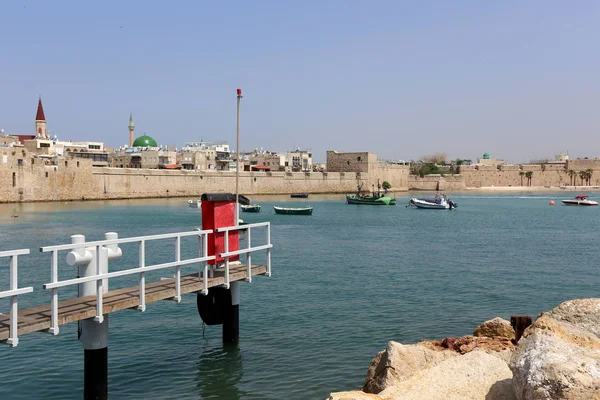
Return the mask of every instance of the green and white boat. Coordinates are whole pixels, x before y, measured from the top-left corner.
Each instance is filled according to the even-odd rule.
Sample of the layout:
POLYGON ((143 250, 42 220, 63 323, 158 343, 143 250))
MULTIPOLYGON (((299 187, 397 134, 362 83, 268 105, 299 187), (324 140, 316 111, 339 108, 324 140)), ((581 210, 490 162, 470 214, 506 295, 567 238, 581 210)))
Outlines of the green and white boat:
POLYGON ((310 207, 294 208, 290 208, 273 206, 274 210, 276 214, 297 215, 312 215, 313 209, 313 207, 309 206, 310 207))
POLYGON ((391 197, 385 196, 360 195, 346 195, 346 200, 348 204, 373 205, 396 205, 396 200, 391 197))
POLYGON ((374 187, 372 193, 362 191, 362 182, 358 182, 358 186, 357 193, 352 195, 346 195, 346 200, 348 204, 369 205, 396 205, 396 201, 395 198, 387 196, 387 189, 382 194, 381 190, 381 186, 378 180, 377 191, 374 187))

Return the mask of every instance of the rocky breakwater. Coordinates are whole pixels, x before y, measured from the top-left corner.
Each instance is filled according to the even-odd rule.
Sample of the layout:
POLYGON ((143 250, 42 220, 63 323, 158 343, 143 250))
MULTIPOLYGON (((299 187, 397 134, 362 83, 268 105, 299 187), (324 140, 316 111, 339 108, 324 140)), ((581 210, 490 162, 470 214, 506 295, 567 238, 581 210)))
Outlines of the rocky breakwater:
POLYGON ((438 400, 465 400, 469 399, 494 400, 581 399, 600 400, 600 299, 567 300, 549 313, 542 313, 526 331, 515 347, 515 332, 508 321, 498 318, 487 321, 475 329, 473 336, 421 342, 413 345, 405 345, 392 341, 371 362, 362 390, 332 393, 328 400, 415 400, 419 399, 438 400))

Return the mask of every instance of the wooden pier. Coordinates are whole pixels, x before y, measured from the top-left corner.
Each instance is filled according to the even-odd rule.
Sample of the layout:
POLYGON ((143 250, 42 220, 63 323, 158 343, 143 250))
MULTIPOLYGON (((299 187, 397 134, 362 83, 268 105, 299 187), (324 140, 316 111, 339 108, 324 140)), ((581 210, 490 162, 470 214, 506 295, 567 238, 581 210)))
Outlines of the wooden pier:
MULTIPOLYGON (((58 324, 61 325, 95 317, 97 308, 96 295, 81 297, 64 300, 58 303, 58 324)), ((18 311, 18 335, 20 335, 51 329, 51 306, 50 303, 18 311)), ((136 308, 140 305, 139 286, 134 286, 105 292, 103 296, 103 312, 107 314, 127 309, 136 308)), ((170 300, 176 296, 175 277, 145 284, 145 302, 149 303, 161 300, 170 300)), ((198 292, 204 289, 204 280, 196 274, 181 276, 180 288, 181 294, 198 292)), ((229 266, 229 282, 247 280, 248 274, 246 265, 241 264, 229 266)), ((0 342, 9 339, 10 319, 10 314, 2 314, 0 318, 0 342)), ((213 278, 208 278, 208 288, 225 285, 224 269, 215 269, 213 278)), ((252 276, 267 274, 267 267, 262 265, 251 265, 252 276)))

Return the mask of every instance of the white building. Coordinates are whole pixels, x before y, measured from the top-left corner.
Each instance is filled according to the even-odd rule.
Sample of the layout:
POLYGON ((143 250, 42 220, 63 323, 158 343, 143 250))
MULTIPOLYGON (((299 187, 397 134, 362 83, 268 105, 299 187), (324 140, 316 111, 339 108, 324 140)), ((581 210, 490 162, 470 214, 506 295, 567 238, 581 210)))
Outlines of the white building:
POLYGON ((285 153, 280 153, 280 166, 285 168, 286 171, 295 171, 293 172, 302 171, 308 172, 312 171, 312 153, 307 150, 297 149, 293 151, 289 151, 285 153))

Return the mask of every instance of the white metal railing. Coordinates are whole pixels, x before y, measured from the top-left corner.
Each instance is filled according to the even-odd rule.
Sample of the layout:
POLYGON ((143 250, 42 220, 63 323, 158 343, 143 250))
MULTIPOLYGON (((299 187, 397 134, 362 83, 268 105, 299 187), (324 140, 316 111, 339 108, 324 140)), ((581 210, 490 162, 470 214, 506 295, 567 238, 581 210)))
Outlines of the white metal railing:
POLYGON ((267 271, 266 276, 271 277, 271 249, 273 246, 270 241, 270 222, 261 222, 263 223, 258 223, 235 226, 218 228, 217 227, 216 232, 225 232, 224 239, 224 252, 219 254, 219 256, 225 259, 225 287, 230 288, 229 275, 229 258, 243 254, 246 254, 247 278, 248 283, 252 281, 251 262, 251 253, 262 250, 266 250, 267 254, 267 271), (233 231, 245 230, 247 229, 247 248, 233 251, 229 251, 229 232, 233 231), (251 241, 252 237, 251 233, 253 228, 257 228, 259 227, 266 227, 266 244, 264 245, 252 247, 251 241))
POLYGON ((175 278, 176 302, 181 300, 181 275, 180 268, 187 265, 200 263, 199 277, 203 277, 203 294, 208 294, 208 268, 205 261, 214 260, 215 256, 207 256, 207 250, 208 234, 212 233, 212 230, 195 230, 195 231, 124 238, 50 246, 40 248, 40 252, 52 252, 52 260, 51 282, 43 285, 43 288, 51 290, 51 327, 49 331, 54 334, 58 334, 58 288, 62 287, 96 281, 96 295, 97 307, 95 319, 98 323, 103 321, 103 280, 107 281, 111 278, 139 274, 139 310, 145 311, 145 272, 175 267, 176 271, 175 278), (96 270, 94 275, 59 281, 58 276, 58 251, 70 250, 68 264, 75 265, 81 265, 91 261, 92 256, 96 256, 96 270), (175 239, 175 261, 147 266, 145 256, 146 242, 161 239, 175 239), (112 272, 108 272, 107 265, 111 255, 116 258, 121 256, 118 244, 139 242, 139 266, 131 269, 112 272), (181 237, 198 236, 201 242, 199 257, 181 260, 181 237), (86 254, 85 249, 89 247, 95 247, 95 254, 86 254), (106 272, 102 272, 102 266, 106 266, 106 272))
POLYGON ((20 250, 4 251, 0 252, 0 258, 10 257, 10 266, 9 291, 0 291, 0 298, 10 297, 10 316, 9 337, 6 342, 13 347, 18 345, 18 295, 34 292, 32 287, 18 288, 18 256, 30 254, 30 249, 18 249, 20 250))

